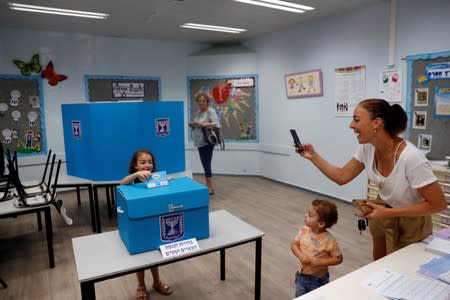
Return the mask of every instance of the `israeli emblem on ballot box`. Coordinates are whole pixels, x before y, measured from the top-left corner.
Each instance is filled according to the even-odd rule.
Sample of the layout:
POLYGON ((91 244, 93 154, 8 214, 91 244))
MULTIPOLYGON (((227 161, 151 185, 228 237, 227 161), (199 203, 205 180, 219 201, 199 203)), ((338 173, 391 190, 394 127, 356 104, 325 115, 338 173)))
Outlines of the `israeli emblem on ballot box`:
POLYGON ((184 224, 184 215, 181 211, 180 213, 176 213, 164 216, 160 216, 160 233, 161 241, 165 242, 170 241, 174 241, 184 236, 185 229, 184 224))

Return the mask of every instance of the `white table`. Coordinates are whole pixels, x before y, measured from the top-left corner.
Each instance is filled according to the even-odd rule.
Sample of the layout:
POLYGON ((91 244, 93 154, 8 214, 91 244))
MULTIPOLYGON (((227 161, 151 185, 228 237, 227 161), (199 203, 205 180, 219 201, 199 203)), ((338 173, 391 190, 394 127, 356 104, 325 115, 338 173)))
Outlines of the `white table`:
POLYGON ((154 267, 164 265, 214 252, 220 250, 220 274, 221 280, 225 280, 225 249, 251 242, 255 242, 255 299, 260 299, 261 271, 262 242, 263 232, 236 217, 224 210, 209 213, 210 237, 198 241, 200 250, 186 255, 168 258, 163 258, 159 250, 151 251, 134 255, 130 255, 122 241, 117 230, 99 234, 85 236, 72 239, 78 279, 80 283, 82 299, 95 299, 95 283, 154 267))
MULTIPOLYGON (((420 264, 426 263, 438 255, 425 250, 425 244, 420 242, 410 245, 380 259, 337 279, 296 299, 303 300, 335 300, 339 299, 354 300, 368 299, 373 300, 386 298, 360 285, 361 282, 380 269, 385 268, 413 278, 424 280, 429 280, 415 273, 420 264)), ((344 257, 345 260, 345 252, 344 257)))
POLYGON ((14 206, 14 199, 6 201, 0 202, 0 218, 16 217, 20 215, 38 213, 38 216, 40 216, 40 212, 44 211, 46 230, 46 234, 48 254, 49 264, 50 268, 54 268, 55 266, 53 244, 53 234, 51 214, 50 205, 39 206, 33 207, 28 207, 18 208, 14 206))

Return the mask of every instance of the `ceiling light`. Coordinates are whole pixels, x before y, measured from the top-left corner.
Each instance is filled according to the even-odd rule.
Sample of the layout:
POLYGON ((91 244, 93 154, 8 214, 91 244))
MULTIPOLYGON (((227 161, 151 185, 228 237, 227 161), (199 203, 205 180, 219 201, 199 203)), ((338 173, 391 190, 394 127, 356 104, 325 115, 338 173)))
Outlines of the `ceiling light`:
POLYGON ((282 10, 298 13, 304 13, 306 9, 307 10, 313 10, 314 8, 312 7, 298 4, 284 1, 276 0, 234 0, 234 1, 255 5, 272 8, 282 10))
POLYGON ((280 5, 290 7, 297 8, 301 10, 305 10, 309 11, 310 10, 314 10, 315 8, 313 7, 300 4, 283 1, 277 0, 257 0, 263 2, 272 3, 278 5, 280 5))
POLYGON ((201 24, 191 23, 186 23, 182 25, 179 27, 194 29, 202 30, 215 31, 231 33, 239 33, 247 31, 244 29, 229 27, 218 26, 201 24))
POLYGON ((9 3, 9 8, 12 10, 24 11, 51 14, 80 17, 99 19, 106 19, 109 15, 109 14, 93 12, 74 10, 56 8, 41 6, 29 5, 17 3, 9 3))

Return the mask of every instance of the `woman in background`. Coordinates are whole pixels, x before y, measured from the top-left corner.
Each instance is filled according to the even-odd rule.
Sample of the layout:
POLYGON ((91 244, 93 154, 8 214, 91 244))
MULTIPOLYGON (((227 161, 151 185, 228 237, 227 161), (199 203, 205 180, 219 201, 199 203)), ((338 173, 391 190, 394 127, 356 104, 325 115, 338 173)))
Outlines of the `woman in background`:
POLYGON ((196 95, 196 101, 199 107, 199 109, 195 116, 193 121, 188 124, 192 129, 192 137, 194 142, 194 146, 198 148, 200 158, 204 171, 206 183, 210 195, 214 195, 214 189, 212 179, 211 163, 213 155, 214 145, 207 141, 204 134, 204 128, 222 128, 215 110, 209 107, 209 102, 210 96, 206 93, 201 92, 196 95))

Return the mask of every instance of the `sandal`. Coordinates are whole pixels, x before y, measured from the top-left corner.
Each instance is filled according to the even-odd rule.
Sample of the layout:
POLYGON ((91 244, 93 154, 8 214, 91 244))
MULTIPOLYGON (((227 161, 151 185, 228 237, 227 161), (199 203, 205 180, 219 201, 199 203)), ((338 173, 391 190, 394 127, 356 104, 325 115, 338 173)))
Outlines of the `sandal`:
POLYGON ((160 280, 157 284, 153 284, 153 288, 158 292, 163 295, 169 295, 173 293, 172 289, 169 285, 163 284, 160 280))
POLYGON ((137 290, 136 299, 137 300, 148 300, 148 295, 146 289, 146 287, 144 286, 138 286, 137 290))

